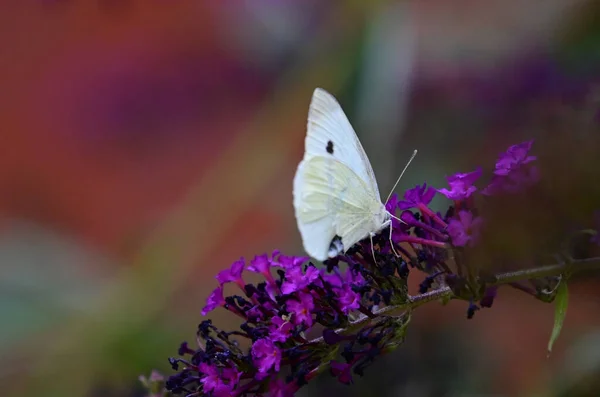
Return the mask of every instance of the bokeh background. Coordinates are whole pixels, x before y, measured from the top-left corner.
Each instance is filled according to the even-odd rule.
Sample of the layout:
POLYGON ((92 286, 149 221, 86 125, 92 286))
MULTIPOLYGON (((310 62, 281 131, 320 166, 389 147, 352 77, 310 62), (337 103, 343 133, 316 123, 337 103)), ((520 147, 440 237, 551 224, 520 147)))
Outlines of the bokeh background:
MULTIPOLYGON (((181 340, 193 340, 206 295, 215 287, 214 274, 238 258, 279 249, 289 253, 302 253, 291 204, 292 177, 302 154, 308 104, 314 87, 321 86, 334 94, 342 104, 368 152, 384 196, 415 147, 420 153, 401 183, 399 191, 425 181, 441 188, 445 176, 481 163, 491 164, 507 145, 534 137, 540 141, 578 140, 566 154, 574 156, 596 132, 600 94, 600 1, 591 0, 460 0, 370 1, 265 0, 222 2, 177 0, 4 0, 0 14, 0 350, 1 396, 143 396, 137 377, 154 369, 170 373, 167 357, 175 354, 181 340)), ((594 279, 574 284, 565 327, 550 359, 545 355, 554 309, 511 290, 501 290, 495 306, 466 321, 464 303, 431 304, 417 312, 404 347, 377 362, 352 389, 323 378, 305 390, 302 395, 393 396, 600 396, 600 300, 594 279)), ((223 325, 235 321, 217 311, 213 317, 223 325)))

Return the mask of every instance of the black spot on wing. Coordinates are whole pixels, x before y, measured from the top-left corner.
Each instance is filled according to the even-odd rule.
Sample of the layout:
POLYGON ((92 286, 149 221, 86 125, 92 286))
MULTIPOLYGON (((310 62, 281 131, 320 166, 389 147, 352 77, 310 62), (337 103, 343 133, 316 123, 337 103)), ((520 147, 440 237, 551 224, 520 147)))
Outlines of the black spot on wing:
POLYGON ((334 152, 334 146, 332 141, 330 139, 327 143, 326 150, 329 154, 333 154, 334 152))
POLYGON ((328 256, 331 258, 335 257, 344 251, 344 248, 341 237, 337 235, 336 234, 332 240, 331 240, 328 252, 328 256))

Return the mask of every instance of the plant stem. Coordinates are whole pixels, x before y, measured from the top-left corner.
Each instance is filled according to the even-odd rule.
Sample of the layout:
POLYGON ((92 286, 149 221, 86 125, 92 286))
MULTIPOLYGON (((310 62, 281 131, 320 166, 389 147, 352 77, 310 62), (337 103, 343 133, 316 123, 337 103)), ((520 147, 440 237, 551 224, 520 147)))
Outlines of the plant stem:
MULTIPOLYGON (((593 270, 600 270, 600 257, 594 257, 585 259, 573 260, 567 263, 549 265, 503 273, 491 277, 492 281, 486 284, 490 286, 496 286, 514 283, 520 281, 556 276, 566 273, 571 274, 593 270)), ((340 334, 351 334, 368 325, 379 317, 386 316, 400 316, 413 309, 429 302, 454 299, 455 297, 452 291, 449 287, 446 286, 421 294, 409 297, 408 302, 403 304, 392 306, 388 306, 374 312, 372 317, 364 317, 351 323, 348 327, 336 330, 340 334)), ((311 340, 311 343, 318 343, 322 342, 322 337, 311 340)))

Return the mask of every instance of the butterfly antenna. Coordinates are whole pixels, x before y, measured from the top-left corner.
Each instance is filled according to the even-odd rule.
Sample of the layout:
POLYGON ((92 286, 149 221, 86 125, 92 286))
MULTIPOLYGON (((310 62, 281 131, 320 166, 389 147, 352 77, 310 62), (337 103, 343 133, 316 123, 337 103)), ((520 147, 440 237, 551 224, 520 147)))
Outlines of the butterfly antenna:
POLYGON ((387 202, 393 193, 399 182, 410 164, 416 156, 417 154, 417 150, 415 149, 412 155, 396 181, 385 201, 384 203, 388 203, 387 202))

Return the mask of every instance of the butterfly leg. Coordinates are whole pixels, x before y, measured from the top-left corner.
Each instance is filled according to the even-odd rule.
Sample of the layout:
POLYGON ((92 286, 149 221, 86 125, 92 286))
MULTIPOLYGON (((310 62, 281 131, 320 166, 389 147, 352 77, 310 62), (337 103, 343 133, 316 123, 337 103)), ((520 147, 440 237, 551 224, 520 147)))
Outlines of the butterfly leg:
POLYGON ((389 234, 389 238, 390 246, 392 251, 396 257, 400 257, 400 256, 397 252, 394 247, 394 243, 392 237, 392 224, 391 222, 389 227, 390 231, 389 234))
POLYGON ((375 236, 375 233, 371 233, 373 232, 369 233, 370 240, 371 246, 372 255, 374 262, 373 262, 376 267, 377 263, 377 262, 374 251, 373 237, 375 236))

